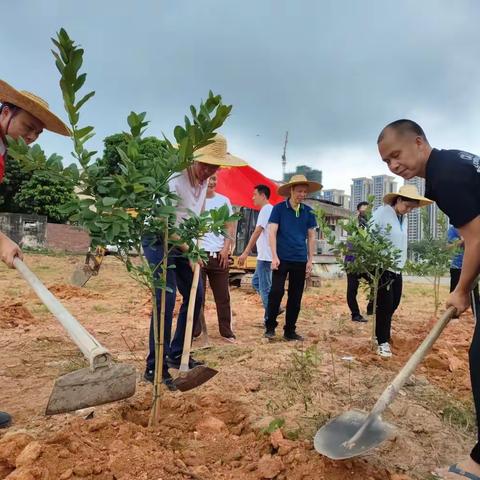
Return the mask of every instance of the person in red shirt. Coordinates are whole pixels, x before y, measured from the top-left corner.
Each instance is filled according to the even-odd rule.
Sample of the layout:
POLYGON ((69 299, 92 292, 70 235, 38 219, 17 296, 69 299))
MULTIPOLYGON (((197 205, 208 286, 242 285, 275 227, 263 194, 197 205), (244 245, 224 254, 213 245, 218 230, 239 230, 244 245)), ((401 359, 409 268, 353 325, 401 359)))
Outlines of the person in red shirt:
MULTIPOLYGON (((6 135, 16 139, 22 138, 28 144, 32 144, 45 129, 69 137, 70 132, 67 126, 55 115, 49 109, 48 103, 39 97, 29 92, 17 90, 4 81, 0 79, 0 182, 3 181, 7 151, 6 135)), ((0 259, 12 269, 15 257, 23 258, 22 252, 19 246, 4 234, 0 232, 0 259)), ((11 422, 11 416, 5 412, 0 412, 0 428, 8 427, 11 422)))

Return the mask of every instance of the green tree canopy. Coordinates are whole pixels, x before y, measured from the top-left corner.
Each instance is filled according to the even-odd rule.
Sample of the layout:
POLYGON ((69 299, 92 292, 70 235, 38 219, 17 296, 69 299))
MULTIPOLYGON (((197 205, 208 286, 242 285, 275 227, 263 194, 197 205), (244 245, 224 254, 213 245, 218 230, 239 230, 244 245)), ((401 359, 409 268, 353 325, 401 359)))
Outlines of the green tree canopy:
POLYGON ((34 173, 28 180, 23 182, 19 191, 14 198, 15 203, 19 206, 23 213, 33 213, 47 216, 49 221, 55 223, 65 223, 68 219, 68 215, 62 212, 62 207, 71 202, 76 198, 74 191, 74 183, 68 176, 52 175, 48 170, 42 170, 34 173))

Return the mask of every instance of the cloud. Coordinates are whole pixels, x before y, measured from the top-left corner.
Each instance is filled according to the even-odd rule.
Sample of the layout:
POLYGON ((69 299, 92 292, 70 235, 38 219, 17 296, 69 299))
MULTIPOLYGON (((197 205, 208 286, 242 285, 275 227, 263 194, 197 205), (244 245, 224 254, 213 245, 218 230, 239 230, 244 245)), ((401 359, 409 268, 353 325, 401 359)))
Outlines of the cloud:
MULTIPOLYGON (((289 167, 305 163, 323 170, 325 188, 347 188, 353 176, 387 173, 376 152, 376 138, 383 125, 397 118, 412 117, 424 127, 433 144, 480 152, 477 130, 480 95, 479 72, 480 44, 477 39, 477 22, 480 6, 475 0, 440 1, 346 0, 245 0, 241 2, 227 2, 223 0, 145 1, 138 3, 111 0, 74 2, 62 0, 39 1, 26 0, 9 5, 9 18, 22 20, 29 27, 19 31, 17 21, 5 22, 2 28, 2 78, 21 88, 33 90, 48 99, 55 111, 60 112, 62 108, 57 75, 50 52, 50 38, 62 25, 85 50, 85 68, 89 75, 87 84, 98 93, 85 110, 83 120, 97 128, 96 146, 101 150, 101 138, 126 127, 126 117, 130 110, 147 111, 151 122, 149 134, 168 133, 183 117, 191 103, 195 104, 212 89, 234 105, 232 115, 223 129, 235 151, 271 177, 280 178, 284 132, 288 129, 290 138, 287 154, 289 167)), ((40 140, 46 149, 68 155, 71 146, 63 140, 46 133, 40 140)))

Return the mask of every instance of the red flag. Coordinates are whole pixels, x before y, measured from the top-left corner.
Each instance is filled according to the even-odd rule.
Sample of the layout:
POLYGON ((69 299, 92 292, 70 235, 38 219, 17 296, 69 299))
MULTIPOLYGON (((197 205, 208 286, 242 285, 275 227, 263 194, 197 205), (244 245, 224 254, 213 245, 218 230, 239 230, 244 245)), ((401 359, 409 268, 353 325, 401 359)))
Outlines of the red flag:
POLYGON ((221 194, 227 196, 233 205, 250 208, 256 210, 260 209, 253 204, 252 196, 255 186, 261 184, 268 186, 271 191, 271 195, 269 201, 272 205, 276 204, 285 199, 277 193, 278 185, 274 182, 250 166, 245 166, 241 167, 222 168, 217 171, 217 182, 216 191, 221 194))

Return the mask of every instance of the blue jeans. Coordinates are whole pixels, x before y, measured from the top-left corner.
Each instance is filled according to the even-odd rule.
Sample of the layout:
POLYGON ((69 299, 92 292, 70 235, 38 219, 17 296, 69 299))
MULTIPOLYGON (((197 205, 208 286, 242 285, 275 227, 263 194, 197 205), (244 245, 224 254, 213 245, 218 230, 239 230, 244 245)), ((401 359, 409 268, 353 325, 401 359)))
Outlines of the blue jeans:
POLYGON ((266 322, 267 317, 268 305, 268 299, 272 284, 272 278, 271 261, 257 260, 256 268, 252 280, 252 285, 255 290, 260 294, 265 311, 265 315, 264 317, 266 322))
MULTIPOLYGON (((188 305, 191 287, 193 279, 193 273, 188 261, 179 250, 173 249, 170 253, 168 259, 167 284, 170 290, 166 292, 164 340, 164 374, 168 371, 165 360, 167 356, 172 359, 179 358, 182 353, 186 326, 188 305), (172 321, 177 288, 183 299, 179 312, 174 336, 171 340, 172 321)), ((145 257, 151 265, 158 266, 163 260, 164 250, 163 241, 150 238, 143 238, 142 244, 145 257)), ((155 351, 153 321, 153 312, 152 312, 149 337, 149 352, 146 362, 147 370, 155 370, 155 351)), ((194 323, 198 321, 203 295, 203 287, 199 279, 194 312, 194 323)), ((157 288, 156 295, 158 320, 160 320, 161 302, 161 289, 157 288)), ((162 268, 158 267, 155 273, 157 277, 161 275, 162 268)))

